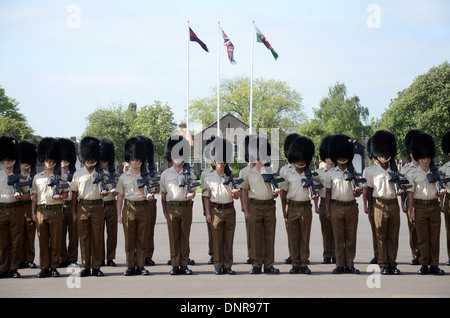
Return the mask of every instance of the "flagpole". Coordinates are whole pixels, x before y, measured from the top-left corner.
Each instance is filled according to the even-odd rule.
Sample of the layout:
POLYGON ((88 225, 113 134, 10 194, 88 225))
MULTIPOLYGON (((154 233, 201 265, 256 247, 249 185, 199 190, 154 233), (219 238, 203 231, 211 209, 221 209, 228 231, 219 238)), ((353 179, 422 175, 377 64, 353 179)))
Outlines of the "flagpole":
POLYGON ((218 25, 217 52, 217 136, 220 136, 220 127, 219 123, 220 119, 220 33, 221 29, 220 26, 220 21, 218 21, 218 25))
POLYGON ((187 22, 187 82, 186 93, 187 97, 186 102, 186 138, 189 142, 189 52, 190 40, 190 36, 189 19, 187 22))
POLYGON ((252 117, 253 97, 253 67, 254 47, 254 36, 255 32, 254 30, 255 24, 253 20, 252 24, 251 43, 252 43, 251 50, 251 70, 250 89, 250 111, 249 126, 250 132, 248 133, 252 134, 252 117))

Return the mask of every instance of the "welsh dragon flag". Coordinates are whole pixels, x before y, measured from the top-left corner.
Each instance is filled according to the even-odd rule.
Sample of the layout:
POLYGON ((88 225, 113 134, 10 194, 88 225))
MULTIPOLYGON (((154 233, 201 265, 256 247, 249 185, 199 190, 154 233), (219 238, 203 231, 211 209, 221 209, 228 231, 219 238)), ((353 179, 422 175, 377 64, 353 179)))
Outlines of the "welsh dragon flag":
POLYGON ((270 44, 267 40, 266 38, 256 26, 255 27, 257 38, 257 42, 263 43, 266 47, 266 48, 270 50, 276 61, 278 57, 278 55, 270 44))

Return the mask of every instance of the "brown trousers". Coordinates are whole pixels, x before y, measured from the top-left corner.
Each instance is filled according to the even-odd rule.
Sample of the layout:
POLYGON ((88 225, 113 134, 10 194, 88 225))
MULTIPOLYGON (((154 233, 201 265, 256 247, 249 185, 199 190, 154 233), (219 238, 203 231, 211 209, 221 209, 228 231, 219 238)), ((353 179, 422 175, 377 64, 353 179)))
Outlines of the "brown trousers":
POLYGON ((157 213, 156 203, 156 199, 153 200, 149 202, 150 210, 150 224, 148 238, 147 248, 147 252, 146 257, 151 258, 153 257, 154 249, 154 232, 156 223, 157 213))
POLYGON ((112 260, 116 258, 117 238, 118 227, 117 216, 117 209, 116 200, 112 200, 107 203, 104 202, 104 220, 103 224, 102 247, 102 260, 112 260), (105 235, 107 236, 105 241, 105 235))
POLYGON ((170 255, 172 266, 187 266, 190 252, 190 240, 189 242, 192 219, 192 209, 191 205, 185 206, 174 206, 167 204, 166 210, 167 214, 167 221, 169 237, 170 251, 170 255))
POLYGON ((78 224, 75 222, 73 222, 73 218, 71 210, 71 204, 67 205, 63 205, 62 211, 63 215, 62 220, 62 234, 61 257, 61 262, 76 262, 78 259, 78 224), (68 238, 68 243, 66 242, 68 238))
POLYGON ((134 267, 136 266, 141 267, 145 265, 145 261, 147 250, 149 227, 150 229, 150 219, 149 206, 148 204, 142 205, 135 205, 125 204, 123 211, 123 225, 125 241, 126 267, 134 267))
POLYGON ((263 205, 259 205, 250 201, 249 204, 249 217, 251 241, 251 259, 253 267, 262 267, 264 261, 264 267, 267 268, 273 265, 274 261, 275 232, 276 228, 275 201, 273 204, 263 205))
POLYGON ((420 255, 419 261, 421 265, 426 265, 439 266, 440 233, 441 222, 440 205, 426 205, 414 204, 415 214, 415 222, 417 234, 418 244, 420 255))
POLYGON ((62 213, 61 208, 50 210, 40 209, 38 205, 37 212, 37 229, 40 253, 40 269, 58 268, 59 264, 61 252, 62 220, 62 213))
MULTIPOLYGON (((418 240, 417 235, 416 226, 415 222, 412 222, 409 216, 409 212, 405 213, 407 220, 409 235, 409 240, 412 257, 415 258, 419 259, 420 257, 420 253, 418 245, 418 240)), ((406 203, 407 209, 408 212, 409 210, 408 205, 406 203)))
POLYGON ((77 206, 78 224, 79 241, 81 254, 82 270, 93 269, 100 269, 102 261, 102 244, 103 228, 104 212, 102 204, 92 205, 82 204, 79 202, 77 206))
POLYGON ((288 236, 289 248, 292 261, 292 266, 305 267, 307 265, 310 254, 310 238, 312 218, 312 212, 311 205, 306 207, 300 206, 288 205, 288 236))
POLYGON ((35 249, 36 227, 36 222, 32 219, 31 204, 31 200, 29 201, 23 202, 23 207, 24 225, 22 244, 22 253, 23 251, 22 261, 29 262, 34 262, 35 256, 35 249))
POLYGON ((336 262, 336 267, 346 267, 353 266, 356 253, 356 243, 358 219, 358 205, 356 204, 349 206, 341 206, 331 202, 330 210, 331 216, 331 224, 332 224, 335 242, 336 262))
POLYGON ((226 209, 222 209, 212 208, 212 220, 211 225, 214 249, 214 267, 219 269, 224 268, 231 268, 233 261, 233 246, 236 221, 236 212, 234 207, 226 209))
POLYGON ((24 225, 24 219, 21 207, 15 207, 13 208, 0 208, 0 271, 16 270, 19 268, 22 256, 22 249, 21 251, 24 225))
POLYGON ((385 204, 375 201, 373 205, 374 211, 374 220, 376 231, 378 250, 378 263, 380 267, 386 267, 390 265, 397 265, 396 261, 399 241, 400 217, 400 209, 398 204, 385 204))
POLYGON ((323 241, 323 257, 335 258, 335 251, 333 231, 332 227, 331 222, 326 216, 325 199, 321 197, 319 208, 319 218, 321 226, 321 230, 323 241))

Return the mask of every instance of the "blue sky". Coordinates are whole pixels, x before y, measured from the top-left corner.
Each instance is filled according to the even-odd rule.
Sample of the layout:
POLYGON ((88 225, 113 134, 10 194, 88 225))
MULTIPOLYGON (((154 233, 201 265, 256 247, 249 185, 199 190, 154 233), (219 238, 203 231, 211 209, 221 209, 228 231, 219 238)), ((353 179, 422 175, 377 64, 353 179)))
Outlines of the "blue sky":
POLYGON ((370 117, 379 117, 401 90, 407 88, 417 76, 450 59, 450 1, 442 0, 295 1, 288 0, 168 1, 83 1, 79 0, 37 1, 0 1, 0 86, 6 90, 6 94, 20 102, 19 108, 37 134, 44 136, 81 136, 85 129, 87 116, 100 106, 106 108, 114 104, 136 102, 139 108, 158 100, 171 106, 177 122, 183 121, 186 104, 186 56, 187 20, 196 34, 208 45, 210 52, 206 53, 193 41, 190 45, 190 99, 198 99, 212 95, 217 82, 217 21, 235 46, 236 66, 227 61, 225 47, 220 46, 221 80, 239 76, 250 76, 252 21, 267 38, 279 55, 277 62, 262 44, 256 43, 254 54, 254 78, 285 80, 302 95, 305 113, 311 118, 320 101, 328 92, 328 88, 338 82, 344 82, 350 96, 357 95, 370 112, 370 117))

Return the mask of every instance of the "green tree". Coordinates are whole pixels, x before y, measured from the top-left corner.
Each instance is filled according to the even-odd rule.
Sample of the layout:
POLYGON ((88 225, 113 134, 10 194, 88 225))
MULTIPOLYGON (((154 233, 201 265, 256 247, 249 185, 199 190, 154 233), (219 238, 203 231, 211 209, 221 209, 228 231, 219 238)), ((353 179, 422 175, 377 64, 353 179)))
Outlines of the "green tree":
POLYGON ((347 97, 347 89, 345 84, 337 82, 334 86, 329 87, 328 95, 321 100, 318 108, 314 110, 314 118, 308 122, 301 124, 297 132, 312 139, 315 144, 317 156, 320 143, 323 137, 328 134, 345 134, 358 141, 364 144, 364 139, 373 133, 372 125, 368 122, 369 112, 368 108, 361 105, 359 96, 347 97))
POLYGON ((33 129, 29 126, 25 117, 19 110, 18 106, 19 102, 12 98, 7 96, 4 89, 0 87, 0 135, 10 135, 16 138, 18 141, 27 140, 34 142, 37 142, 33 129))
MULTIPOLYGON (((286 133, 293 132, 298 125, 307 119, 303 111, 302 100, 301 96, 297 91, 292 89, 287 82, 271 79, 269 80, 257 79, 253 83, 253 102, 252 106, 253 110, 253 129, 257 130, 260 128, 280 128, 286 133)), ((220 118, 229 112, 245 123, 249 125, 250 111, 250 78, 246 77, 238 77, 232 79, 224 80, 220 86, 220 118)), ((200 100, 194 100, 190 107, 190 119, 202 121, 203 128, 207 127, 217 120, 217 103, 216 88, 214 88, 214 93, 211 97, 207 97, 200 100)))
POLYGON ((129 136, 144 135, 150 138, 154 144, 155 152, 154 150, 156 162, 159 162, 164 157, 165 149, 165 144, 171 133, 175 130, 177 126, 174 120, 174 115, 169 106, 170 105, 162 105, 160 101, 154 101, 154 105, 147 105, 138 110, 136 119, 132 123, 129 136))
POLYGON ((442 158, 445 158, 442 153, 441 142, 442 135, 449 129, 450 117, 450 66, 447 61, 439 66, 433 67, 426 73, 418 76, 409 87, 398 93, 396 98, 391 101, 388 109, 382 114, 381 119, 378 124, 378 128, 390 130, 397 137, 398 145, 399 155, 405 157, 403 144, 406 133, 411 129, 422 129, 433 137, 435 141, 437 155, 442 158))
POLYGON ((124 148, 123 148, 125 141, 130 137, 131 126, 133 121, 136 117, 135 106, 134 108, 132 102, 128 107, 120 103, 117 105, 112 105, 109 109, 101 108, 96 109, 93 113, 89 114, 87 118, 88 123, 85 131, 82 137, 89 136, 100 138, 108 138, 114 143, 115 149, 116 160, 118 164, 124 161, 124 148))

